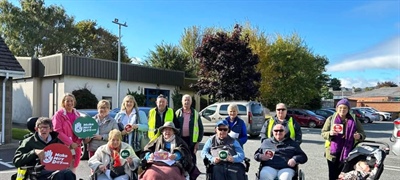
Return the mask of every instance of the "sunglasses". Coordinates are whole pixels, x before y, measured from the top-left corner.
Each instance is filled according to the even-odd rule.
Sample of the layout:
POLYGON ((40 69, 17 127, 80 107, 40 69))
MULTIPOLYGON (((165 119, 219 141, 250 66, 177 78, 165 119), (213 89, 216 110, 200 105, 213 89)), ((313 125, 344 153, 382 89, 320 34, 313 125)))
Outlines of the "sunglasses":
POLYGON ((276 111, 285 111, 287 109, 276 109, 276 111))
POLYGON ((220 131, 228 131, 228 128, 216 128, 220 131))
POLYGON ((285 130, 282 129, 278 129, 280 130, 272 130, 275 132, 283 132, 285 130))

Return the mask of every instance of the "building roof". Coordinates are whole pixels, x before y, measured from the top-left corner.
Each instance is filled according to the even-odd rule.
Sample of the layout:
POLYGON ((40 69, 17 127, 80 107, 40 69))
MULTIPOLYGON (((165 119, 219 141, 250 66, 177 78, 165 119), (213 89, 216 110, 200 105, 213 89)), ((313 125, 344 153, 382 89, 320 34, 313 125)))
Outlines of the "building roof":
POLYGON ((0 71, 15 71, 24 72, 24 70, 15 57, 11 52, 8 47, 5 43, 3 39, 0 36, 0 71))
POLYGON ((369 91, 362 92, 354 94, 350 97, 383 97, 381 96, 388 97, 400 97, 400 87, 381 87, 383 88, 376 89, 369 91))

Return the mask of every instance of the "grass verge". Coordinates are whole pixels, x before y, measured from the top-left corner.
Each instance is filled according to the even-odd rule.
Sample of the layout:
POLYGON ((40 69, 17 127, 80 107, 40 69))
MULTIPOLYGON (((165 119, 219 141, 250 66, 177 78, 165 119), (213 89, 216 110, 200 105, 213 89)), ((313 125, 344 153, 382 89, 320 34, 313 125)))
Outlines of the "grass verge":
POLYGON ((29 133, 29 131, 30 130, 26 129, 12 128, 12 139, 21 140, 25 139, 24 138, 24 134, 25 135, 29 133))

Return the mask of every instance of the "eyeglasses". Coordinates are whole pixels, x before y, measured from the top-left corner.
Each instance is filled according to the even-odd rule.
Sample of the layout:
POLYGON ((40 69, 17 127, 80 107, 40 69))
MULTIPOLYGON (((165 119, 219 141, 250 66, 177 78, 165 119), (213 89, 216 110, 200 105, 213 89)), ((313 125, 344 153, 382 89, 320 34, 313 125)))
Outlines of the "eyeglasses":
POLYGON ((276 111, 285 111, 287 109, 276 109, 276 111))
POLYGON ((40 126, 37 128, 41 130, 44 129, 46 130, 49 129, 51 128, 49 126, 40 126))
POLYGON ((228 128, 216 128, 220 131, 228 131, 228 128))
POLYGON ((278 129, 280 130, 272 130, 275 132, 283 132, 285 130, 282 129, 278 129))

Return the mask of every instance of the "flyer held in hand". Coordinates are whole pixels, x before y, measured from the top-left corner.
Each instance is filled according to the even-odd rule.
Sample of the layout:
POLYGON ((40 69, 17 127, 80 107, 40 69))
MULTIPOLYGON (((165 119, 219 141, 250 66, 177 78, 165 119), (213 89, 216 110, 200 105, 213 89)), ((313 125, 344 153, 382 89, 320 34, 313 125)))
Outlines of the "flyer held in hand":
POLYGON ((98 133, 98 124, 95 119, 94 119, 91 117, 80 117, 74 121, 73 126, 73 130, 76 136, 80 137, 78 138, 83 138, 92 137, 96 134, 98 133))
POLYGON ((45 166, 44 168, 47 170, 52 170, 50 171, 68 169, 72 160, 72 155, 71 151, 66 145, 59 143, 55 143, 49 145, 44 148, 44 152, 45 156, 43 160, 42 159, 41 164, 45 166))

